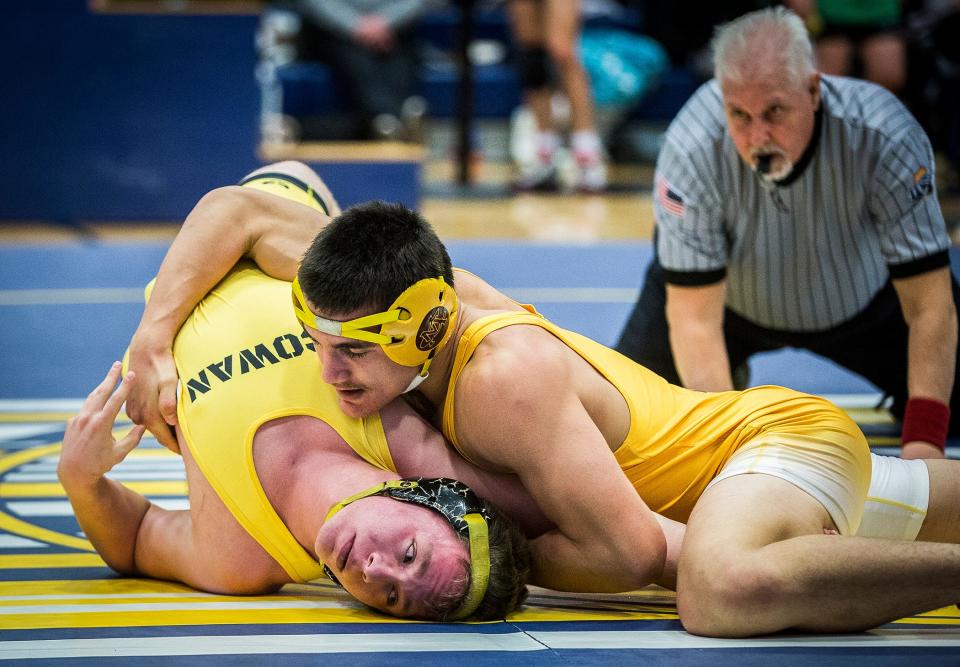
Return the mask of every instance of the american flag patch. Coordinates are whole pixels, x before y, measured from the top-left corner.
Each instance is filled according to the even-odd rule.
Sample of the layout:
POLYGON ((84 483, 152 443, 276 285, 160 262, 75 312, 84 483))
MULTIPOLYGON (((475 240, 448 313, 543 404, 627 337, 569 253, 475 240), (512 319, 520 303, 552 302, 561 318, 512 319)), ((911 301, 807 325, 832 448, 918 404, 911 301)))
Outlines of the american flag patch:
POLYGON ((668 182, 663 178, 658 176, 656 180, 656 194, 660 207, 666 212, 679 217, 683 216, 685 211, 685 207, 682 194, 668 182))

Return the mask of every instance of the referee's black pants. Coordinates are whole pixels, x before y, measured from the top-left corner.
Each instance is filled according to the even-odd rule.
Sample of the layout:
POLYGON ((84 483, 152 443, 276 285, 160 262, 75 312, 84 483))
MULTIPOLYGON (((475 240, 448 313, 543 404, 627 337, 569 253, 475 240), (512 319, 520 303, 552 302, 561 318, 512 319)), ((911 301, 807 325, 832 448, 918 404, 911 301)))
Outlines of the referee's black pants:
MULTIPOLYGON (((749 376, 747 359, 755 353, 790 347, 805 349, 827 358, 841 366, 864 377, 893 399, 891 410, 897 419, 902 419, 907 397, 907 352, 908 330, 897 295, 889 280, 867 307, 852 319, 826 331, 802 333, 771 329, 759 326, 726 308, 724 318, 724 334, 734 381, 738 388, 745 387, 749 376)), ((626 324, 616 348, 620 352, 657 373, 672 383, 681 384, 671 351, 665 311, 666 295, 663 271, 655 258, 649 266, 640 296, 626 324)), ((951 399, 950 435, 960 435, 960 381, 960 352, 958 352, 955 369, 954 389, 951 399)), ((955 277, 951 276, 954 300, 960 313, 960 288, 955 277)))

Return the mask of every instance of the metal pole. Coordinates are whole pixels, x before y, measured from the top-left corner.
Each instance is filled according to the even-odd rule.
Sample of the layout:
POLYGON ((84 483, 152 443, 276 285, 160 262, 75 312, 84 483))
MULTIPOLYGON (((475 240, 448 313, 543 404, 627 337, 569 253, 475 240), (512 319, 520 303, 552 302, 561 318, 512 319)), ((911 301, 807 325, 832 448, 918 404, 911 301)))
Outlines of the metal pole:
POLYGON ((474 28, 474 0, 459 0, 460 14, 458 41, 458 60, 459 78, 457 92, 457 140, 458 184, 467 185, 471 184, 470 163, 472 148, 472 125, 474 109, 474 96, 473 69, 469 56, 469 48, 474 28))

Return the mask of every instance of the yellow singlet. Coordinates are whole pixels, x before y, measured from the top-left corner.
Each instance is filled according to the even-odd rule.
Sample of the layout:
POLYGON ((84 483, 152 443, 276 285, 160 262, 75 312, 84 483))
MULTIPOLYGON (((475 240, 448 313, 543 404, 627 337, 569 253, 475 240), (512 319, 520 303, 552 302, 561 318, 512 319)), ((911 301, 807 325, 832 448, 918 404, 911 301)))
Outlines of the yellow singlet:
POLYGON ((504 312, 480 318, 468 327, 459 340, 443 410, 443 433, 462 454, 453 422, 455 387, 460 374, 484 336, 504 327, 519 324, 540 326, 561 340, 615 386, 629 405, 631 421, 627 437, 614 452, 619 465, 647 505, 654 511, 679 521, 686 521, 697 499, 736 451, 746 443, 768 443, 786 447, 796 446, 807 459, 841 459, 846 474, 855 475, 865 494, 870 478, 869 451, 864 437, 844 413, 825 400, 779 387, 757 387, 741 392, 702 393, 671 385, 659 376, 617 352, 579 334, 564 330, 538 315, 525 312, 504 312))
POLYGON ((346 417, 339 408, 335 391, 322 381, 320 364, 311 342, 295 319, 290 301, 291 284, 268 277, 244 261, 207 295, 183 325, 174 343, 174 355, 181 382, 178 399, 178 418, 187 444, 205 478, 248 533, 297 581, 307 581, 322 575, 321 567, 290 534, 270 504, 257 477, 253 457, 253 437, 259 427, 269 420, 292 415, 309 415, 329 424, 366 462, 385 470, 395 470, 378 414, 362 420, 346 417))

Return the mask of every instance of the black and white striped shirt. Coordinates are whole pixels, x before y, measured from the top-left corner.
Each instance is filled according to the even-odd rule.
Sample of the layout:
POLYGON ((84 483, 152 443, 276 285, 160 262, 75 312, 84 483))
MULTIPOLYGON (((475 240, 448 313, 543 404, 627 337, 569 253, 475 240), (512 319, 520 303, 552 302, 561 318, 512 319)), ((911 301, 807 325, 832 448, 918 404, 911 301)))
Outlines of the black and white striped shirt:
POLYGON ((833 327, 860 313, 891 276, 906 277, 948 265, 949 240, 935 192, 933 154, 928 138, 913 117, 891 93, 871 83, 841 77, 821 76, 821 107, 810 161, 787 185, 767 185, 739 158, 727 129, 719 86, 714 80, 703 85, 672 121, 657 163, 655 203, 657 254, 669 283, 702 286, 727 278, 727 307, 763 327, 794 331, 817 331, 833 327))

